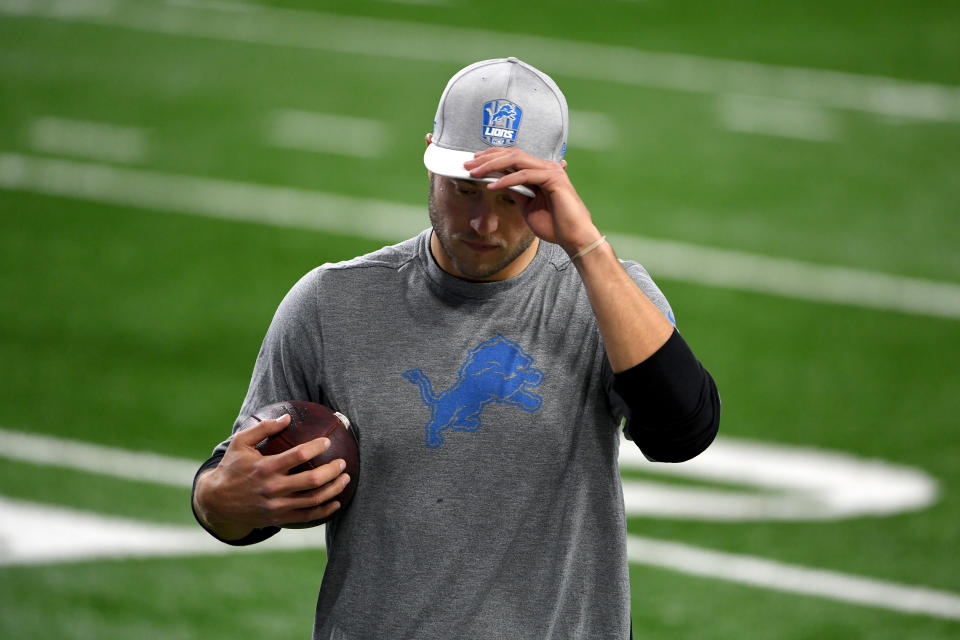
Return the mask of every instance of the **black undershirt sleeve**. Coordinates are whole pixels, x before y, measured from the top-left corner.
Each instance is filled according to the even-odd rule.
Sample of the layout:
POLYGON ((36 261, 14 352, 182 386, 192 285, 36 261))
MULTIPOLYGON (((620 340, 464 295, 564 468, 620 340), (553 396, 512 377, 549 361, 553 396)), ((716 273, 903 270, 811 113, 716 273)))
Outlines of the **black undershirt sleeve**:
MULTIPOLYGON (((235 546, 245 546, 257 543, 267 539, 280 531, 280 527, 268 527, 256 529, 243 538, 235 540, 227 540, 222 538, 208 528, 199 517, 194 509, 193 514, 199 524, 216 539, 227 544, 235 546)), ((191 507, 193 508, 193 495, 196 490, 197 480, 202 473, 207 470, 218 466, 223 456, 222 452, 213 456, 203 463, 195 475, 193 483, 193 488, 191 492, 191 507)))
POLYGON ((709 446, 718 432, 721 404, 717 388, 711 376, 696 358, 677 329, 660 349, 643 362, 614 376, 614 389, 628 409, 626 432, 649 460, 661 462, 682 462, 697 456, 709 446))

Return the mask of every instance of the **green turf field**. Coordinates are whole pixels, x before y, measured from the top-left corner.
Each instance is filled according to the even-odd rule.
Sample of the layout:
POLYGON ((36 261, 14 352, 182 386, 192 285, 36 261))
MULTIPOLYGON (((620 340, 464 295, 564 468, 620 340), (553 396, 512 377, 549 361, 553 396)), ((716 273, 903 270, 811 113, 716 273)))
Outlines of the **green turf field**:
MULTIPOLYGON (((945 2, 674 2, 638 1, 469 4, 460 0, 353 2, 141 2, 134 0, 0 1, 0 430, 17 432, 197 461, 227 434, 242 399, 263 332, 283 293, 310 267, 373 250, 426 222, 426 177, 420 156, 442 86, 454 71, 478 58, 518 55, 554 76, 572 107, 569 172, 602 230, 623 238, 621 256, 645 263, 672 303, 680 329, 717 380, 725 404, 721 432, 732 441, 815 448, 908 468, 935 482, 937 497, 926 506, 877 515, 716 520, 632 512, 629 535, 900 586, 920 599, 920 610, 784 590, 785 583, 752 586, 729 575, 700 576, 640 559, 631 567, 637 638, 960 638, 960 436, 960 204, 960 9, 945 2), (347 155, 334 144, 353 130, 380 132, 366 155, 347 155), (730 264, 767 258, 763 286, 730 264), (277 132, 298 116, 317 126, 293 141, 277 132), (370 200, 401 204, 397 220, 379 219, 370 200), (312 213, 327 195, 353 198, 348 206, 312 213), (823 267, 842 267, 823 290, 809 279, 823 267), (632 239, 654 242, 649 255, 629 253, 632 239)), ((13 541, 0 537, 0 638, 307 638, 324 558, 322 550, 93 558, 11 564, 13 541)), ((43 506, 160 525, 192 526, 188 488, 46 463, 0 450, 0 520, 6 504, 43 506)), ((632 481, 750 493, 734 480, 624 472, 632 481)))

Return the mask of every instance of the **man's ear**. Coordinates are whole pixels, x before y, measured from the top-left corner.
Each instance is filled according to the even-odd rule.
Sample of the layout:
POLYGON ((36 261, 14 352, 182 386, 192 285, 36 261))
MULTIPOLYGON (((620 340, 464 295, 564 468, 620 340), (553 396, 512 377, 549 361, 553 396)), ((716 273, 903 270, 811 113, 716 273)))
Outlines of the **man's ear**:
POLYGON ((561 164, 561 168, 565 171, 567 166, 567 161, 564 159, 562 159, 560 163, 561 164))
MULTIPOLYGON (((432 144, 432 133, 428 133, 425 135, 425 139, 426 147, 429 147, 430 144, 432 144)), ((432 181, 433 175, 429 170, 427 171, 428 175, 428 179, 432 181)))

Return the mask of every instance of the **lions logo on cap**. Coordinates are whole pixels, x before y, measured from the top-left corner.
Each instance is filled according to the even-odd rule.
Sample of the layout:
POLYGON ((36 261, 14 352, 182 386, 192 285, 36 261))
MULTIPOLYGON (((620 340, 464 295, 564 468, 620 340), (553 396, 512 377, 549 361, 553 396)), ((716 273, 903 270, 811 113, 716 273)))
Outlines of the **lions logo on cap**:
POLYGON ((516 143, 518 131, 522 116, 522 110, 516 103, 503 99, 498 99, 487 102, 483 105, 482 124, 482 138, 490 146, 512 146, 516 143))

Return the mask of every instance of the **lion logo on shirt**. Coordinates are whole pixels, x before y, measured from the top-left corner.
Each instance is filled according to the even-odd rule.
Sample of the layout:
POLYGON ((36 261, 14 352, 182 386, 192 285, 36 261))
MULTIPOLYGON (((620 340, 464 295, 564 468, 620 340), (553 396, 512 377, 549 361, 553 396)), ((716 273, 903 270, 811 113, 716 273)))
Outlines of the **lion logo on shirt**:
POLYGON ((430 420, 426 425, 426 445, 430 448, 437 448, 444 444, 443 432, 449 429, 460 431, 477 431, 482 425, 481 415, 485 407, 491 403, 500 403, 516 406, 528 412, 535 412, 541 407, 542 398, 528 390, 541 384, 544 374, 532 366, 533 360, 520 346, 498 334, 470 351, 460 370, 456 384, 436 395, 427 376, 421 369, 411 369, 401 374, 419 387, 422 400, 431 410, 430 420))

